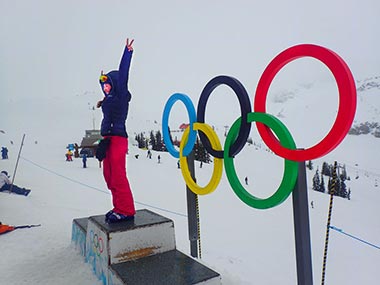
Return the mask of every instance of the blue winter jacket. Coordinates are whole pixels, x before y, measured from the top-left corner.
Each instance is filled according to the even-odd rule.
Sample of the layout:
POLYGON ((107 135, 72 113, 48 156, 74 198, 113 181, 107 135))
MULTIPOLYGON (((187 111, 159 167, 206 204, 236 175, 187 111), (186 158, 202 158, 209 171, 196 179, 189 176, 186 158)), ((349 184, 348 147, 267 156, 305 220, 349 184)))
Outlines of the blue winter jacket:
POLYGON ((118 70, 111 71, 105 75, 109 78, 105 83, 100 82, 103 91, 103 84, 110 83, 112 87, 111 91, 108 95, 103 92, 105 96, 102 105, 103 119, 101 125, 101 136, 117 136, 128 137, 125 124, 128 114, 129 102, 131 98, 131 94, 128 89, 128 82, 130 65, 133 51, 129 51, 125 48, 118 70))

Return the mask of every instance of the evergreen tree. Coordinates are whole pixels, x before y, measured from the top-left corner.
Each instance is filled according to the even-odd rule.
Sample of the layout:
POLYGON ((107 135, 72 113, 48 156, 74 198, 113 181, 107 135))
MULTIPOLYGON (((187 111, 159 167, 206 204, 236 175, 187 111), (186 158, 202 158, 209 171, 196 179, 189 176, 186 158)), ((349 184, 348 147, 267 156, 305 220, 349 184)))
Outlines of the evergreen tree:
POLYGON ((210 155, 198 137, 197 136, 196 142, 194 146, 194 158, 195 160, 207 163, 211 162, 210 155))
POLYGON ((347 174, 346 167, 347 166, 343 165, 341 175, 340 173, 340 177, 343 181, 347 180, 347 174))
POLYGON ((336 184, 335 183, 335 188, 334 195, 337 196, 341 197, 342 193, 341 195, 341 179, 340 181, 339 177, 337 177, 336 184))
POLYGON ((173 146, 174 145, 178 147, 180 147, 180 142, 177 137, 176 135, 175 138, 173 142, 173 146))
POLYGON ((196 141, 194 145, 193 152, 194 150, 194 159, 198 161, 200 161, 200 155, 201 157, 200 150, 200 141, 197 135, 196 141))
POLYGON ((343 198, 348 198, 348 194, 346 185, 342 179, 340 182, 340 189, 339 196, 343 198))
MULTIPOLYGON (((324 180, 324 175, 328 176, 327 189, 327 193, 331 195, 333 184, 332 186, 333 180, 333 174, 334 166, 324 162, 322 166, 321 176, 319 180, 318 173, 318 168, 316 173, 313 178, 313 188, 314 190, 326 193, 326 190, 324 180)), ((350 199, 351 192, 350 188, 348 191, 345 182, 348 178, 345 166, 338 168, 338 173, 336 176, 336 180, 334 186, 334 196, 338 196, 344 198, 350 199), (342 171, 339 170, 342 169, 342 171)))
POLYGON ((319 170, 317 169, 315 174, 313 178, 313 184, 312 188, 313 190, 321 192, 320 185, 319 170))
POLYGON ((137 140, 138 146, 140 149, 140 144, 139 139, 140 141, 139 136, 139 134, 136 134, 135 138, 136 142, 137 140))
POLYGON ((328 189, 327 193, 330 194, 331 184, 331 180, 330 176, 328 180, 327 191, 328 189))
MULTIPOLYGON (((341 179, 338 178, 340 177, 337 177, 335 183, 334 196, 344 197, 345 198, 343 193, 342 192, 342 183, 341 179)), ((331 194, 332 188, 332 178, 329 178, 328 189, 328 193, 331 194)), ((344 186, 345 188, 345 184, 343 182, 344 186)))
POLYGON ((324 175, 331 177, 332 177, 332 173, 330 165, 326 162, 323 162, 322 169, 321 173, 324 175))
POLYGON ((150 132, 150 138, 149 143, 152 147, 152 150, 157 150, 156 141, 155 136, 153 130, 150 132))
MULTIPOLYGON (((328 194, 332 195, 331 194, 332 188, 332 179, 333 178, 329 177, 328 184, 328 194)), ((335 191, 337 190, 335 186, 334 192, 337 192, 335 191)))
POLYGON ((155 136, 156 148, 157 151, 163 151, 164 149, 164 148, 161 132, 159 131, 157 131, 155 136))
POLYGON ((320 188, 319 186, 320 192, 321 192, 325 193, 326 189, 325 188, 324 178, 322 173, 321 176, 320 188))
POLYGON ((137 134, 135 138, 138 144, 138 148, 142 149, 147 147, 146 141, 144 137, 143 133, 139 133, 141 134, 137 134))

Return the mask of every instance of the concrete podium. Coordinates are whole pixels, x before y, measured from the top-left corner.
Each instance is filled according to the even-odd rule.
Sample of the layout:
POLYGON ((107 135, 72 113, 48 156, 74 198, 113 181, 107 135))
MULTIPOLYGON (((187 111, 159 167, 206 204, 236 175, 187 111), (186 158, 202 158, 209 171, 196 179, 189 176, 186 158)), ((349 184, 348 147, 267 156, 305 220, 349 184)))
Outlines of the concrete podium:
POLYGON ((141 284, 174 285, 196 284, 213 285, 220 284, 220 275, 192 258, 176 250, 174 226, 173 221, 151 211, 145 209, 138 210, 133 220, 112 224, 106 224, 104 215, 94 216, 87 218, 74 219, 72 226, 72 242, 79 252, 92 267, 97 277, 106 285, 132 284, 137 285, 141 284))

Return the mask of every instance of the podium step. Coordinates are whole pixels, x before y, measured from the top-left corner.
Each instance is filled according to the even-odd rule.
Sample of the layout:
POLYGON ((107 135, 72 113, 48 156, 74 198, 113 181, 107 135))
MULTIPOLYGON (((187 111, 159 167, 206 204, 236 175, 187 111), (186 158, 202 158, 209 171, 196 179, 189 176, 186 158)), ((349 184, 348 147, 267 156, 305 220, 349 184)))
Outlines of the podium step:
POLYGON ((113 264, 135 259, 164 252, 175 249, 175 240, 174 225, 173 221, 148 210, 140 210, 136 212, 134 220, 132 220, 110 224, 106 223, 103 215, 90 217, 88 221, 87 236, 86 244, 87 244, 86 254, 87 260, 92 257, 97 258, 100 254, 105 253, 109 264, 113 264))
POLYGON ((85 257, 86 253, 86 238, 87 230, 88 218, 77 218, 79 219, 74 219, 72 225, 72 242, 78 252, 84 257, 85 257))
POLYGON ((192 284, 213 285, 220 285, 220 275, 216 272, 212 270, 177 250, 173 250, 164 253, 151 256, 132 261, 111 265, 110 267, 112 282, 111 284, 115 284, 152 285, 188 285, 192 284))
POLYGON ((209 285, 220 284, 220 275, 195 260, 176 250, 174 224, 172 220, 145 209, 136 211, 135 219, 112 224, 105 223, 105 215, 92 216, 88 218, 74 219, 72 227, 72 241, 76 248, 92 267, 95 274, 104 285, 129 284, 200 284, 209 285))

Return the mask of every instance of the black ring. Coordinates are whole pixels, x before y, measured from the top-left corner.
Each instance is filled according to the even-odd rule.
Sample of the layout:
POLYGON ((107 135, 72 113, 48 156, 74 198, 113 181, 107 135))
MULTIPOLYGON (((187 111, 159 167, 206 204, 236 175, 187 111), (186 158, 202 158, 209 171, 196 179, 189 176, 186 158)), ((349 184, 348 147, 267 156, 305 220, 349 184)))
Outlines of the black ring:
MULTIPOLYGON (((247 141, 250 132, 251 124, 247 119, 248 114, 252 111, 251 105, 248 94, 241 82, 235 78, 228 76, 221 75, 223 76, 218 76, 212 79, 207 83, 202 92, 199 99, 197 111, 197 122, 201 123, 205 123, 205 110, 207 101, 214 89, 220 85, 224 84, 230 87, 234 91, 238 98, 240 106, 241 112, 241 124, 239 133, 235 141, 232 145, 230 149, 229 155, 234 156, 240 152, 244 146, 247 141)), ((217 151, 212 148, 210 143, 206 136, 201 132, 198 133, 202 142, 207 151, 213 156, 217 158, 223 158, 224 151, 217 151)))

